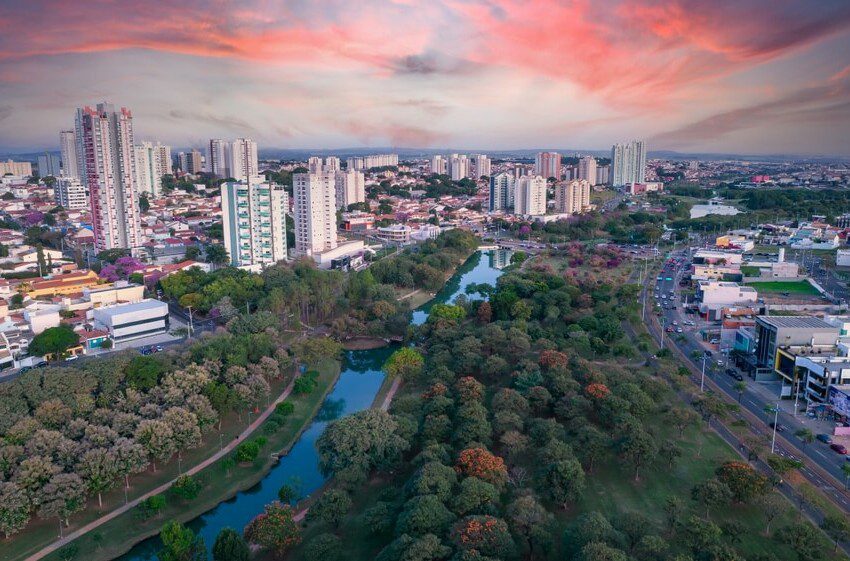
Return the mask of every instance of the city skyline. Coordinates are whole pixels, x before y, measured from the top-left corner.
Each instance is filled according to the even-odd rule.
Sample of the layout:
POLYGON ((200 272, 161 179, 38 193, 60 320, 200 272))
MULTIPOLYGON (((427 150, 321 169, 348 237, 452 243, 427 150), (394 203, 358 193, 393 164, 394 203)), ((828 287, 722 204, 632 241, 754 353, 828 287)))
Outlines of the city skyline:
POLYGON ((46 0, 38 2, 9 1, 0 8, 0 151, 23 152, 56 148, 58 131, 69 128, 68 112, 95 99, 134 108, 138 138, 156 139, 172 146, 202 148, 212 138, 250 137, 267 148, 472 147, 484 150, 578 146, 601 151, 627 138, 645 138, 652 149, 691 152, 771 154, 781 153, 850 155, 850 4, 836 0, 819 2, 816 10, 802 0, 725 2, 630 0, 556 2, 514 0, 421 2, 414 0, 369 3, 353 13, 341 2, 262 2, 210 8, 203 2, 74 6, 46 0), (27 31, 36 20, 40 31, 34 38, 27 31), (108 22, 95 30, 90 21, 108 22))

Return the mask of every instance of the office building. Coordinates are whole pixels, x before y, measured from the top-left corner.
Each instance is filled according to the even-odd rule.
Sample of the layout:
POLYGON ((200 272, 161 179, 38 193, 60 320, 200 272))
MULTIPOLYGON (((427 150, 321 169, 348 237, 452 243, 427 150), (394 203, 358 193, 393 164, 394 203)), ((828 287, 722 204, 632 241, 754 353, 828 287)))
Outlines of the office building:
POLYGON ((239 138, 234 141, 225 145, 225 155, 227 162, 227 177, 232 178, 237 181, 248 181, 259 176, 258 151, 256 142, 248 138, 239 138))
POLYGON ((514 214, 526 216, 534 216, 545 215, 546 211, 546 200, 547 180, 541 176, 538 175, 534 176, 523 176, 517 181, 514 205, 514 214))
POLYGON ((83 182, 89 193, 92 223, 96 251, 118 248, 137 248, 142 244, 136 178, 132 112, 126 108, 117 109, 110 103, 100 103, 94 109, 90 107, 79 108, 76 115, 77 147, 84 163, 81 172, 84 178, 83 182))
POLYGON ((76 140, 74 130, 64 130, 60 132, 60 157, 62 174, 66 177, 80 179, 80 174, 78 168, 78 161, 76 147, 76 140))
POLYGON ((475 178, 477 179, 485 176, 489 177, 491 173, 491 163, 490 158, 483 154, 478 154, 474 156, 475 172, 475 178))
POLYGON ((590 184, 588 180, 573 180, 569 181, 558 182, 555 186, 555 207, 556 213, 563 214, 578 214, 589 210, 590 206, 590 184))
POLYGON ((194 149, 189 152, 180 152, 178 155, 178 168, 184 173, 191 175, 197 174, 203 171, 202 155, 199 150, 194 149))
POLYGON ((92 309, 95 328, 107 331, 113 341, 118 342, 167 332, 169 328, 169 313, 167 303, 152 299, 147 299, 139 302, 110 305, 92 309))
POLYGON ((448 173, 453 181, 458 181, 470 176, 470 163, 467 155, 461 154, 451 154, 448 161, 448 173))
POLYGON ((229 178, 227 166, 228 142, 222 139, 210 139, 207 155, 207 171, 213 175, 220 178, 229 178))
POLYGON ((363 172, 354 170, 348 170, 346 171, 337 171, 335 174, 335 190, 336 204, 337 208, 347 209, 349 205, 357 203, 365 202, 366 198, 365 193, 365 178, 363 172))
POLYGON ((60 177, 60 159, 55 155, 46 151, 45 153, 37 157, 38 171, 40 177, 45 177, 49 176, 56 177, 60 177))
POLYGON ((646 150, 645 141, 634 141, 629 143, 619 144, 615 144, 612 148, 612 170, 611 177, 612 185, 617 188, 629 185, 633 183, 639 183, 641 184, 645 182, 646 161, 646 150))
POLYGON ((69 210, 82 209, 88 207, 88 200, 85 187, 77 178, 60 176, 56 181, 53 188, 55 201, 57 205, 69 210))
POLYGON ((288 195, 282 186, 263 181, 255 177, 248 181, 226 182, 221 187, 221 201, 224 243, 233 266, 245 266, 273 264, 287 258, 286 237, 286 212, 288 208, 288 195))
POLYGON ((489 207, 488 208, 490 212, 513 210, 514 205, 516 185, 516 179, 512 174, 506 173, 499 173, 490 177, 489 207))
POLYGON ((144 192, 155 198, 161 194, 162 176, 171 174, 171 164, 170 147, 159 144, 161 143, 143 142, 134 147, 136 166, 136 181, 138 194, 144 192))
POLYGON ((372 168, 393 167, 398 167, 398 154, 382 154, 380 155, 372 155, 360 157, 352 157, 347 159, 347 170, 367 171, 372 168))
POLYGON ((295 231, 295 255, 300 256, 311 256, 337 248, 336 205, 336 189, 335 176, 330 174, 298 173, 293 175, 294 201, 293 208, 295 231))
POLYGON ((591 186, 600 183, 597 179, 597 164, 596 159, 592 156, 584 156, 579 160, 578 169, 578 179, 588 181, 591 186))
POLYGON ((431 157, 430 166, 430 170, 432 174, 445 175, 447 172, 447 161, 445 157, 441 155, 435 155, 431 157))
POLYGON ((556 152, 541 152, 536 155, 535 162, 535 174, 546 179, 553 177, 557 180, 561 180, 561 155, 556 152))
POLYGON ((0 162, 0 177, 7 175, 26 177, 32 176, 32 166, 30 162, 15 162, 10 159, 5 162, 0 162))

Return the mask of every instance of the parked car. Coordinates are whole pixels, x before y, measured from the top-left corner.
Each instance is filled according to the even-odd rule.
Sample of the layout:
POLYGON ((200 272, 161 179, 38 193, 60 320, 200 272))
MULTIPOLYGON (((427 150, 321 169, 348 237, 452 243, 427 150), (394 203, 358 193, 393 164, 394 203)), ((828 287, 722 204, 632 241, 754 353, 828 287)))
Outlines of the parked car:
POLYGON ((842 455, 846 455, 847 453, 847 449, 844 445, 836 443, 830 444, 830 448, 837 453, 842 455))
POLYGON ((768 423, 771 429, 775 428, 776 432, 783 432, 787 429, 786 428, 785 426, 781 424, 777 424, 773 422, 768 423))
POLYGON ((739 372, 732 368, 727 368, 725 371, 726 374, 732 377, 736 380, 739 381, 743 381, 743 376, 739 372))
POLYGON ((79 355, 70 355, 63 360, 68 361, 74 361, 78 359, 79 357, 79 355))
POLYGON ((821 433, 816 435, 817 440, 827 444, 831 444, 832 443, 832 439, 830 435, 821 433))
POLYGON ((43 367, 48 365, 48 362, 43 360, 42 360, 33 364, 33 368, 43 367))

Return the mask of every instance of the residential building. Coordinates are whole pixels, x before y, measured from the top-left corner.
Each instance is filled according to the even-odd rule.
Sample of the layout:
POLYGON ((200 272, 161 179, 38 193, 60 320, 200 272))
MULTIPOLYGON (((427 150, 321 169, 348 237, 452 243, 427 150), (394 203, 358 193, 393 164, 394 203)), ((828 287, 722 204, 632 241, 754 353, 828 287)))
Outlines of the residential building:
POLYGON ((180 152, 178 155, 178 166, 181 171, 190 175, 195 175, 203 171, 202 155, 200 151, 196 149, 193 149, 189 152, 180 152))
POLYGON ((591 186, 600 183, 597 179, 597 162, 595 157, 591 156, 584 156, 579 160, 578 169, 578 179, 587 181, 591 186))
POLYGON ((0 177, 7 175, 26 177, 32 176, 32 164, 29 162, 15 162, 10 159, 5 162, 0 162, 0 177))
POLYGON ((61 176, 56 181, 53 188, 54 192, 54 198, 57 205, 69 210, 83 209, 88 207, 88 199, 85 187, 77 178, 61 176))
POLYGON ((335 156, 329 156, 325 158, 323 170, 326 173, 335 173, 340 171, 341 167, 339 158, 335 156))
POLYGON ((146 299, 139 302, 104 306, 92 310, 95 328, 108 332, 113 341, 118 342, 167 332, 170 324, 168 307, 167 303, 152 299, 146 299))
POLYGON ((578 214, 584 212, 590 209, 590 183, 587 179, 558 182, 555 186, 555 213, 578 214))
POLYGON ((222 178, 229 178, 227 158, 228 152, 228 141, 221 139, 210 139, 207 155, 207 170, 215 176, 222 178))
POLYGON ((836 251, 836 256, 835 260, 836 266, 843 267, 850 267, 850 249, 840 249, 836 251))
POLYGON ((138 193, 147 192, 153 199, 161 195, 162 176, 172 174, 171 163, 171 150, 170 146, 145 141, 134 147, 136 162, 136 176, 138 193))
POLYGON ((443 175, 447 174, 447 161, 445 157, 441 155, 433 155, 430 161, 430 173, 435 174, 443 175))
POLYGON ((534 173, 546 179, 553 177, 557 180, 560 180, 562 176, 561 171, 561 155, 556 152, 541 152, 536 155, 534 173))
POLYGON ((453 181, 458 181, 462 179, 470 177, 470 163, 466 154, 451 154, 448 161, 448 173, 453 181))
POLYGON ((136 176, 132 113, 126 108, 117 109, 110 103, 99 103, 96 108, 86 107, 77 110, 76 124, 78 151, 83 157, 84 164, 82 172, 90 197, 91 218, 97 251, 118 248, 136 248, 142 245, 136 176))
POLYGON ((93 271, 89 270, 81 271, 63 274, 53 275, 49 278, 38 278, 22 282, 18 288, 19 292, 33 298, 74 294, 82 294, 84 289, 94 287, 101 283, 100 277, 93 271))
POLYGON ((511 174, 502 172, 494 175, 490 177, 490 185, 489 208, 489 212, 506 211, 513 208, 515 203, 516 181, 515 177, 511 174))
POLYGON ((287 258, 286 237, 286 212, 288 208, 288 195, 282 186, 262 181, 257 177, 249 181, 227 182, 221 186, 221 201, 224 243, 230 257, 231 264, 236 267, 273 264, 287 258))
POLYGON ((546 212, 546 200, 547 180, 541 176, 538 175, 534 176, 523 176, 517 181, 514 208, 514 214, 526 216, 533 216, 544 215, 546 212))
POLYGON ((60 168, 61 170, 60 160, 57 156, 50 152, 46 152, 43 154, 38 156, 37 160, 38 166, 38 172, 40 177, 45 177, 49 176, 58 177, 60 176, 60 168))
POLYGON ((372 168, 391 167, 397 167, 399 163, 398 154, 382 154, 378 155, 372 155, 360 157, 352 157, 347 159, 347 169, 352 169, 360 171, 367 171, 372 168))
POLYGON ((77 147, 75 134, 74 130, 64 130, 60 132, 60 155, 62 174, 66 177, 81 179, 78 166, 77 147))
POLYGON ((308 157, 307 166, 309 173, 317 174, 322 172, 323 163, 322 162, 322 158, 317 156, 308 157))
POLYGON ((490 158, 483 154, 478 154, 474 156, 475 172, 475 179, 480 178, 485 176, 489 177, 491 173, 491 163, 490 158))
POLYGON ((330 174, 298 173, 293 175, 294 201, 293 209, 296 241, 295 254, 299 256, 316 254, 335 249, 337 245, 336 206, 336 189, 335 176, 330 174))
POLYGON ((597 185, 606 185, 610 183, 610 165, 604 165, 600 166, 597 162, 596 175, 597 173, 596 182, 597 185))
POLYGON ((256 142, 249 138, 239 138, 234 141, 226 145, 226 156, 227 162, 228 178, 232 178, 238 181, 246 181, 259 176, 258 151, 256 142))
POLYGON ((365 202, 366 198, 365 191, 365 178, 363 172, 351 169, 344 171, 335 171, 335 196, 337 208, 347 209, 349 205, 357 203, 365 202))
POLYGON ((619 188, 625 186, 635 183, 643 184, 645 182, 646 168, 646 149, 645 142, 635 140, 629 143, 615 144, 612 148, 612 185, 619 188))

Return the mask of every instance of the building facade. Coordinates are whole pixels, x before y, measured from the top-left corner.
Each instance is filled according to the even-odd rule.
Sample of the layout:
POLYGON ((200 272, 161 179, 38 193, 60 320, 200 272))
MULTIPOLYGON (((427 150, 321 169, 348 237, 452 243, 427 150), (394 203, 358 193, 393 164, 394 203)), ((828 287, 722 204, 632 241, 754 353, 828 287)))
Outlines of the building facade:
POLYGON ((181 171, 187 174, 194 175, 203 171, 203 160, 200 151, 194 149, 189 152, 180 152, 178 155, 178 164, 181 171))
POLYGON ((5 162, 0 162, 0 177, 9 174, 16 176, 28 177, 32 175, 32 164, 29 162, 15 162, 10 159, 5 162))
POLYGON ((635 183, 643 184, 645 182, 646 160, 646 149, 645 142, 636 140, 628 143, 616 144, 612 147, 612 169, 611 178, 613 187, 621 187, 635 183))
POLYGON ((54 184, 54 197, 57 205, 69 210, 82 209, 88 207, 88 199, 85 186, 76 178, 70 177, 59 177, 54 184))
POLYGON ((366 171, 372 168, 389 167, 397 167, 399 164, 398 154, 380 154, 378 155, 371 155, 360 157, 352 157, 347 159, 347 169, 361 171, 366 171))
POLYGON ((287 258, 286 237, 286 212, 288 208, 288 195, 282 186, 262 181, 258 178, 248 181, 223 183, 221 191, 223 231, 225 246, 233 266, 270 265, 287 258))
POLYGON ((470 161, 466 154, 451 154, 448 160, 448 173, 453 181, 459 181, 470 176, 470 161))
POLYGON ((489 157, 483 154, 478 154, 474 156, 475 172, 475 178, 488 177, 491 175, 491 162, 489 157))
POLYGON ((512 174, 506 173, 499 173, 490 177, 489 207, 488 208, 489 212, 506 211, 513 209, 515 202, 516 180, 512 174))
POLYGON ((433 155, 430 161, 430 172, 433 174, 445 175, 447 172, 447 161, 445 157, 441 155, 433 155))
POLYGON ((61 167, 59 158, 50 152, 46 152, 43 154, 38 156, 37 160, 39 173, 39 177, 46 177, 48 176, 59 177, 61 167))
POLYGON ((578 214, 589 210, 590 206, 590 183, 587 179, 559 182, 555 186, 555 208, 557 213, 578 214))
POLYGON ((232 178, 238 181, 247 181, 259 176, 258 151, 256 142, 249 138, 239 138, 228 144, 227 156, 228 166, 228 178, 232 178))
POLYGON ((154 198, 161 195, 162 176, 171 174, 171 148, 159 143, 143 142, 135 146, 137 191, 140 193, 145 192, 154 198))
POLYGON ((355 170, 347 170, 345 171, 337 171, 335 174, 335 190, 336 204, 337 208, 347 209, 349 205, 357 203, 365 202, 366 198, 365 191, 365 178, 363 172, 355 170))
POLYGON ((556 152, 539 152, 535 158, 535 174, 547 179, 553 177, 557 180, 561 180, 561 155, 556 152))
POLYGON ((78 161, 76 147, 76 140, 74 130, 64 130, 60 132, 60 155, 62 174, 66 177, 81 179, 78 167, 78 161))
POLYGON ((221 139, 210 139, 207 155, 207 171, 216 176, 222 178, 228 178, 227 160, 228 146, 228 141, 221 139))
POLYGON ((295 232, 295 255, 300 256, 309 256, 335 249, 337 245, 336 208, 336 184, 335 175, 328 174, 298 173, 293 175, 293 183, 294 199, 293 208, 295 232))
POLYGON ((527 216, 536 216, 545 215, 546 211, 546 198, 547 180, 541 176, 523 176, 517 181, 515 198, 514 211, 515 214, 527 216))
POLYGON ((592 156, 584 156, 579 160, 578 169, 578 179, 587 181, 591 186, 600 183, 597 179, 597 164, 596 159, 592 156))

